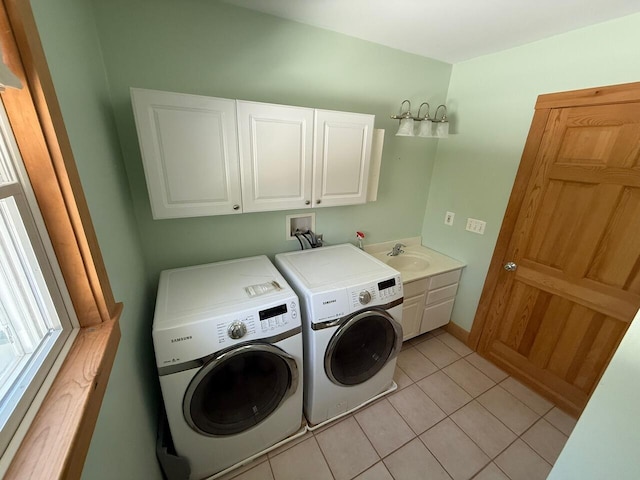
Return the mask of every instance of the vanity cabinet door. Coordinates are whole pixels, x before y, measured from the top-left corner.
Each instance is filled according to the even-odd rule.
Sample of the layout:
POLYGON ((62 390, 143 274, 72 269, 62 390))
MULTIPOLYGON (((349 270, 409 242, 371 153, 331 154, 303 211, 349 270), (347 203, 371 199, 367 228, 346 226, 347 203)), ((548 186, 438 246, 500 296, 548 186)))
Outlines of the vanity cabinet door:
POLYGON ((420 330, 425 298, 425 294, 424 294, 410 298, 404 300, 403 305, 402 315, 403 337, 403 341, 414 337, 419 334, 420 330))
POLYGON ((314 109, 241 101, 237 101, 238 127, 243 206, 244 212, 252 212, 307 208, 312 205, 312 166, 314 109))
POLYGON ((313 206, 318 207, 361 204, 366 202, 374 121, 374 115, 321 110, 315 110, 314 158, 313 206))
POLYGON ((407 283, 403 285, 404 294, 405 298, 403 304, 402 320, 403 330, 403 341, 417 336, 420 332, 421 321, 425 304, 428 279, 422 279, 407 283))
POLYGON ((242 213, 240 186, 235 100, 132 88, 131 97, 153 217, 156 219, 242 213))

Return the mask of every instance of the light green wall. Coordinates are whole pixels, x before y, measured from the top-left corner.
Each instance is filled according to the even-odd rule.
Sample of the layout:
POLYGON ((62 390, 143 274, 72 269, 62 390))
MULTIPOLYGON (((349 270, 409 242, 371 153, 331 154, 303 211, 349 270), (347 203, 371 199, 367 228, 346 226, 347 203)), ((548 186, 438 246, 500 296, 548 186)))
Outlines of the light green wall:
POLYGON ((156 428, 157 393, 150 333, 152 311, 149 307, 156 293, 145 287, 145 274, 141 246, 126 175, 122 161, 91 3, 81 0, 33 0, 32 5, 91 214, 116 299, 125 305, 121 321, 122 337, 83 474, 86 479, 142 479, 161 478, 154 451, 156 428))
POLYGON ((168 268, 259 254, 272 254, 297 248, 297 242, 285 240, 285 218, 289 211, 171 220, 152 220, 129 96, 130 86, 214 96, 376 114, 376 128, 387 128, 378 201, 360 206, 315 209, 317 230, 332 244, 355 240, 355 230, 365 231, 368 241, 375 242, 419 235, 422 223, 437 141, 425 139, 395 139, 397 123, 388 117, 397 111, 403 99, 409 98, 416 106, 423 100, 437 104, 445 99, 451 65, 408 54, 360 40, 213 1, 135 0, 113 0, 106 2, 94 2, 119 133, 145 253, 151 284, 155 285, 159 271, 168 268))
POLYGON ((317 210, 317 228, 332 243, 351 241, 356 229, 366 231, 370 242, 419 235, 435 153, 436 141, 421 139, 396 140, 392 134, 398 125, 387 117, 396 112, 402 100, 443 102, 452 66, 317 29, 209 1, 182 1, 162 0, 91 2, 87 0, 31 1, 116 299, 125 303, 121 343, 83 473, 84 479, 144 479, 161 478, 154 452, 157 404, 159 397, 150 333, 158 271, 166 268, 293 249, 297 244, 284 241, 285 212, 163 221, 152 221, 129 99, 129 86, 377 114, 376 128, 388 128, 378 201, 371 205, 317 210))
POLYGON ((470 330, 532 117, 536 99, 539 94, 629 82, 640 81, 640 13, 620 19, 600 24, 506 51, 454 65, 447 103, 455 113, 455 123, 451 126, 457 133, 439 144, 431 182, 422 232, 424 244, 462 260, 469 264, 463 274, 453 314, 453 321, 465 329, 470 330), (487 224, 484 237, 464 230, 467 217, 485 220, 487 224), (443 223, 446 210, 456 212, 455 224, 450 228, 443 223))

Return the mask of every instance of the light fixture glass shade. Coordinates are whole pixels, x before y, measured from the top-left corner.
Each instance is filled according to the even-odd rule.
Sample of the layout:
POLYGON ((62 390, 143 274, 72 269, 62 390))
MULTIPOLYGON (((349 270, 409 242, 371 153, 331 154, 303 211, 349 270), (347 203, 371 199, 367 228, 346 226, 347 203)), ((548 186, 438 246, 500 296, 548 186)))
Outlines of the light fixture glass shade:
POLYGON ((414 136, 414 120, 411 118, 401 118, 398 131, 395 136, 414 136))
POLYGON ((448 137, 449 129, 449 122, 445 121, 438 121, 440 122, 435 122, 435 135, 433 136, 440 138, 444 138, 448 137))
POLYGON ((432 120, 428 119, 426 119, 419 122, 418 136, 423 137, 433 137, 433 124, 432 120))

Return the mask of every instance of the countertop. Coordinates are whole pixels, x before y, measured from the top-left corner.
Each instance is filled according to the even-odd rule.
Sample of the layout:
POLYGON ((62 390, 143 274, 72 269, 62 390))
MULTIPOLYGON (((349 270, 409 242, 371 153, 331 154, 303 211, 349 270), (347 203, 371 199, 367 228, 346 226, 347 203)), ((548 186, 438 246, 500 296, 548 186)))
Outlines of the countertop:
POLYGON ((420 237, 408 238, 364 246, 364 250, 376 258, 386 263, 392 259, 402 257, 403 255, 424 258, 428 263, 428 267, 417 269, 414 267, 410 269, 404 269, 393 266, 396 270, 400 271, 403 283, 406 283, 446 272, 463 268, 467 265, 460 261, 429 248, 422 246, 420 237), (403 247, 404 252, 397 257, 392 257, 387 255, 396 243, 401 243, 407 246, 403 247))

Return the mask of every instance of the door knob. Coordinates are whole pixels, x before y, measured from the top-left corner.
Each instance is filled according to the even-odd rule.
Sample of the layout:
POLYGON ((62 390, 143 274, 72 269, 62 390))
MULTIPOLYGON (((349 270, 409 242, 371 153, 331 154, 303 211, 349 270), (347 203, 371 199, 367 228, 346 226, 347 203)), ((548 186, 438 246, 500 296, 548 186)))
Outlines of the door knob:
POLYGON ((504 269, 511 272, 511 271, 515 271, 517 268, 517 264, 513 262, 508 262, 504 265, 504 269))

